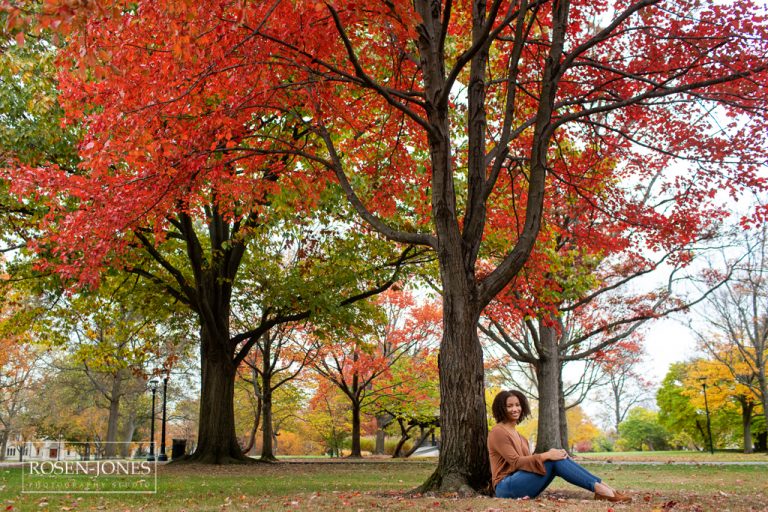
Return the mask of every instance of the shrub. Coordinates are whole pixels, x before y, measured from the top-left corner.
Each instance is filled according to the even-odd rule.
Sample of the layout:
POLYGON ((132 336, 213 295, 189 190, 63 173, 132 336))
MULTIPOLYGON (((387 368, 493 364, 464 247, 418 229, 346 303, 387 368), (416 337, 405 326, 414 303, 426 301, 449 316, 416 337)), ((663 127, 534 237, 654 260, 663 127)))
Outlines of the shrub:
POLYGON ((574 451, 579 452, 590 452, 594 451, 594 445, 593 441, 588 440, 584 440, 579 442, 574 445, 574 451))
POLYGON ((614 451, 614 444, 615 444, 613 439, 604 435, 600 435, 595 441, 595 450, 602 452, 609 452, 614 451))

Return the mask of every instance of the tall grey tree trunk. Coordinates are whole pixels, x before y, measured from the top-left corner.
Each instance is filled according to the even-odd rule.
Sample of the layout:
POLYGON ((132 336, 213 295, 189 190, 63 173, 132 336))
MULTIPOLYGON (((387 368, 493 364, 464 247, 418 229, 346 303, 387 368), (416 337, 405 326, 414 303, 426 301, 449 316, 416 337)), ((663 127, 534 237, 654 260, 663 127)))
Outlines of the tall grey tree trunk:
POLYGON ((386 449, 385 445, 386 437, 385 428, 392 421, 393 417, 388 413, 383 413, 375 416, 377 428, 375 440, 374 454, 380 455, 384 455, 386 449))
POLYGON ((561 364, 559 359, 558 340, 557 331, 552 327, 546 326, 540 319, 539 324, 539 333, 541 348, 538 361, 535 366, 539 395, 539 415, 536 445, 536 452, 541 453, 552 448, 564 448, 563 443, 561 412, 561 364))
POLYGON ((122 441, 120 444, 120 455, 123 457, 130 457, 130 447, 136 428, 136 415, 134 411, 131 411, 125 418, 123 425, 122 441))
POLYGON ((105 454, 107 458, 114 458, 118 450, 118 434, 120 407, 120 402, 122 394, 122 370, 118 370, 116 374, 112 375, 112 384, 109 403, 109 407, 108 426, 107 430, 105 454))

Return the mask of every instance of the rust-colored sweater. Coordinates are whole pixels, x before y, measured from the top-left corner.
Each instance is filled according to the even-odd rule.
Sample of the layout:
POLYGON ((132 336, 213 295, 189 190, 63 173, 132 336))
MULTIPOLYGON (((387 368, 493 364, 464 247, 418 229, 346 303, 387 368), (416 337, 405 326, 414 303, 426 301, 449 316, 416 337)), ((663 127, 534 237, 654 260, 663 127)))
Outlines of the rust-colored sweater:
POLYGON ((496 424, 491 430, 488 436, 488 447, 492 477, 493 488, 505 477, 519 470, 523 470, 543 475, 547 473, 540 454, 530 455, 528 441, 516 431, 512 431, 500 424, 496 424))

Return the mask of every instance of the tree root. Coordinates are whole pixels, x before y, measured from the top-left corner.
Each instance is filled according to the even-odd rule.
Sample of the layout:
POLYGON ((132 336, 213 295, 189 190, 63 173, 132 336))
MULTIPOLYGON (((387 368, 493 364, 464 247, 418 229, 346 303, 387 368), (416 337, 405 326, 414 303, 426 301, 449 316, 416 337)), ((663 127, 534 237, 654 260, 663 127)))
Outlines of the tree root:
POLYGON ((223 465, 245 465, 258 463, 259 461, 250 457, 226 455, 204 454, 199 454, 193 453, 174 460, 170 463, 177 464, 190 464, 195 463, 200 464, 223 465))
POLYGON ((468 482, 467 478, 463 475, 453 472, 442 474, 438 468, 423 484, 409 493, 410 494, 449 495, 448 494, 465 498, 481 495, 488 495, 488 489, 491 487, 480 489, 474 489, 468 482))

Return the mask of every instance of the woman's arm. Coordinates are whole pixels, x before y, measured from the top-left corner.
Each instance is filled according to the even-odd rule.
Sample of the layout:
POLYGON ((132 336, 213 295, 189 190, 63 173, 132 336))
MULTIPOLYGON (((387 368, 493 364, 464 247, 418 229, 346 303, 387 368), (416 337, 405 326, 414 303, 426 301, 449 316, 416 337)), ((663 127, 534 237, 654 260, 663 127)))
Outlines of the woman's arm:
POLYGON ((492 454, 495 453, 502 458, 511 467, 513 472, 521 469, 531 472, 542 474, 546 473, 543 463, 546 459, 543 458, 543 454, 529 454, 522 449, 522 444, 519 440, 516 444, 507 433, 501 429, 492 429, 489 434, 488 441, 489 449, 492 454))

